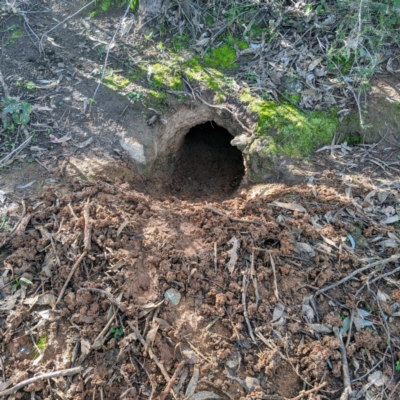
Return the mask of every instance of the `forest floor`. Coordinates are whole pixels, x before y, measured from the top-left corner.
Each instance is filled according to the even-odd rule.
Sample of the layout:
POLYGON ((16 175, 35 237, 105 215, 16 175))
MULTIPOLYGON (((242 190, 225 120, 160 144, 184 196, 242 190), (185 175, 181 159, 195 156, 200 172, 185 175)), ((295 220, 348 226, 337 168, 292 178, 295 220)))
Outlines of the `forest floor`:
MULTIPOLYGON (((19 21, 17 16, 3 18, 3 30, 11 36, 3 49, 0 68, 10 94, 34 105, 28 127, 2 132, 2 158, 33 134, 32 141, 0 170, 0 397, 14 399, 255 399, 396 399, 400 397, 400 168, 398 132, 386 132, 377 144, 327 146, 306 161, 293 162, 289 168, 296 171, 296 180, 287 181, 283 173, 260 185, 230 185, 221 181, 200 195, 185 169, 178 169, 170 181, 141 177, 117 142, 118 133, 146 123, 153 111, 103 87, 95 103, 87 102, 98 84, 89 71, 100 54, 77 37, 58 34, 46 46, 46 57, 42 58, 27 33, 13 40, 11 35, 19 21)), ((398 102, 399 77, 389 74, 376 80, 371 102, 383 93, 398 102)), ((30 23, 36 30, 72 12, 67 3, 42 16, 30 15, 30 23)), ((193 172, 207 168, 207 159, 193 152, 193 172)), ((98 26, 110 36, 117 17, 110 17, 98 26)))

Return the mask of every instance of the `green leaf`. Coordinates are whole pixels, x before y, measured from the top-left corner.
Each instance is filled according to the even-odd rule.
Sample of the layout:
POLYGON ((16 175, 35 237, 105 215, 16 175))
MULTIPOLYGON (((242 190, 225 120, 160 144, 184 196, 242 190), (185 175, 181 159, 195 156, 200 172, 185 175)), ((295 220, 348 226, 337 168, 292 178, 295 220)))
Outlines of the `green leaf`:
POLYGON ((25 283, 29 285, 29 284, 33 285, 33 283, 28 279, 24 277, 22 277, 21 276, 20 281, 25 283))

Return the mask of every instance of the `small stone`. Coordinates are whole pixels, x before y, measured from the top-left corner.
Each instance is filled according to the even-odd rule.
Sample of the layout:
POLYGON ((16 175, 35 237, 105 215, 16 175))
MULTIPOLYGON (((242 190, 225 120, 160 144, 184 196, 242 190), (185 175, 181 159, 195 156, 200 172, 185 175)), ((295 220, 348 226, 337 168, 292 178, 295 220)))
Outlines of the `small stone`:
POLYGON ((57 64, 58 67, 63 68, 65 67, 65 64, 61 62, 57 64))
POLYGON ((237 136, 231 141, 231 145, 236 147, 241 151, 243 151, 246 147, 247 145, 251 143, 253 139, 250 137, 244 134, 242 134, 237 136))

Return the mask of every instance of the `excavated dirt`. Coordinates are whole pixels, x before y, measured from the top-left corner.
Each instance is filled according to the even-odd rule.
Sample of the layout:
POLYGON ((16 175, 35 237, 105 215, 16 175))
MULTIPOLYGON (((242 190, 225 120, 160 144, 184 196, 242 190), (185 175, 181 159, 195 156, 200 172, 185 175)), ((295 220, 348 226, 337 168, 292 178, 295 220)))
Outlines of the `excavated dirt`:
MULTIPOLYGON (((345 386, 344 359, 348 364, 348 375, 355 399, 400 398, 400 290, 399 253, 400 175, 397 134, 393 130, 378 145, 341 146, 316 153, 308 163, 288 163, 264 184, 250 187, 240 183, 244 172, 242 155, 227 143, 232 138, 213 123, 198 127, 188 134, 176 156, 178 161, 171 180, 144 179, 132 166, 126 153, 120 149, 118 140, 134 128, 139 132, 156 113, 102 86, 97 101, 84 109, 84 100, 92 97, 101 64, 96 37, 108 40, 120 15, 108 17, 88 32, 83 19, 71 19, 69 27, 63 25, 46 45, 46 55, 42 58, 27 34, 4 48, 0 66, 12 93, 35 105, 28 128, 34 135, 33 142, 0 172, 0 397, 11 399, 232 399, 339 399, 345 386), (8 395, 3 392, 28 379, 58 371, 61 375, 35 381, 8 395), (39 84, 31 92, 16 84, 19 78, 39 84), (79 368, 72 376, 62 376, 66 369, 79 368), (177 304, 166 299, 171 289, 177 304), (343 345, 335 330, 340 330, 343 345)), ((37 33, 70 15, 78 6, 72 2, 58 2, 43 13, 42 3, 33 3, 28 21, 37 33)), ((23 133, 2 132, 2 157, 11 150, 3 143, 21 144, 23 133)), ((133 60, 139 56, 131 46, 112 54, 112 67, 116 69, 126 51, 133 60)), ((3 21, 5 33, 8 27, 19 22, 16 16, 3 21)), ((183 106, 196 113, 201 107, 188 101, 183 106)), ((149 44, 142 38, 140 56, 149 44)), ((166 107, 173 108, 177 104, 168 97, 166 107)))

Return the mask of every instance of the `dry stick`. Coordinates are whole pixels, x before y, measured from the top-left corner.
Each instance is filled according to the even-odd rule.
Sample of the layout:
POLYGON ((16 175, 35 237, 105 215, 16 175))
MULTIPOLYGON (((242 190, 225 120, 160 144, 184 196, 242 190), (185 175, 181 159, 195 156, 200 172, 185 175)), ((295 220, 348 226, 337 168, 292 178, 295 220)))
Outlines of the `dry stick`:
POLYGON ((252 328, 247 311, 246 304, 246 300, 247 288, 248 284, 247 279, 248 278, 247 274, 244 274, 243 277, 242 299, 243 311, 243 312, 251 339, 255 342, 256 342, 252 328))
POLYGON ((252 254, 251 262, 250 273, 253 285, 255 291, 256 303, 256 307, 258 307, 258 304, 260 299, 258 289, 258 283, 257 278, 255 273, 254 262, 255 252, 253 247, 252 254))
POLYGON ((10 97, 9 90, 7 84, 6 84, 2 73, 0 69, 0 82, 3 87, 5 97, 8 98, 10 97))
POLYGON ((396 254, 386 259, 377 261, 373 263, 367 265, 363 267, 358 269, 339 281, 333 284, 319 290, 314 295, 318 295, 331 289, 338 286, 354 277, 358 274, 364 271, 369 269, 380 265, 384 265, 391 262, 394 262, 400 259, 400 254, 396 254))
POLYGON ((217 210, 210 206, 206 205, 206 209, 207 209, 213 212, 218 215, 228 218, 231 222, 252 223, 257 225, 261 225, 261 223, 260 221, 252 220, 247 220, 235 218, 221 212, 217 210))
POLYGON ((80 373, 83 369, 83 367, 76 367, 72 368, 53 372, 43 374, 23 381, 14 386, 14 387, 4 391, 0 392, 0 397, 9 395, 28 385, 32 384, 41 380, 46 379, 64 376, 71 376, 80 373))
POLYGON ((186 362, 186 360, 182 360, 178 365, 171 379, 167 384, 165 388, 161 394, 159 398, 159 400, 165 400, 172 389, 172 387, 176 379, 178 374, 184 366, 186 362))
POLYGON ((323 382, 323 383, 312 389, 306 391, 302 391, 299 395, 293 398, 287 399, 290 400, 300 400, 304 397, 310 394, 314 393, 318 391, 327 385, 327 382, 323 382))
MULTIPOLYGON (((154 383, 151 378, 150 375, 147 370, 144 366, 139 360, 137 360, 139 359, 132 354, 131 353, 131 357, 135 359, 135 360, 145 372, 149 380, 149 382, 152 388, 152 390, 149 397, 149 400, 152 400, 154 393, 156 389, 154 383)), ((132 363, 132 360, 131 361, 132 363)))
POLYGON ((277 300, 280 300, 278 288, 277 281, 276 270, 275 263, 272 256, 271 251, 267 251, 269 252, 271 265, 273 271, 274 279, 274 293, 277 300))
MULTIPOLYGON (((375 278, 372 280, 368 282, 367 281, 368 285, 369 285, 377 281, 378 280, 382 279, 390 275, 395 274, 395 273, 400 271, 400 267, 398 267, 393 270, 379 276, 380 277, 375 278)), ((366 285, 364 285, 356 292, 356 296, 366 287, 368 286, 366 285)))
POLYGON ((53 311, 55 309, 57 305, 61 300, 68 285, 72 277, 80 264, 80 263, 85 256, 86 256, 86 252, 83 252, 73 266, 61 291, 58 298, 53 307, 53 311))
POLYGON ((93 0, 91 1, 83 7, 81 8, 73 14, 69 16, 54 26, 54 27, 47 31, 43 33, 40 39, 39 44, 39 49, 42 50, 43 48, 42 44, 43 40, 44 37, 49 33, 54 30, 58 27, 63 24, 68 20, 72 18, 76 15, 95 2, 97 0, 93 0))
POLYGON ((217 252, 217 242, 214 242, 214 260, 215 272, 217 272, 218 267, 217 252))
POLYGON ((88 200, 84 207, 83 213, 85 222, 84 235, 84 248, 85 252, 90 252, 91 248, 91 226, 89 212, 90 205, 89 200, 88 200))
POLYGON ((334 327, 333 329, 336 337, 338 340, 340 344, 340 351, 342 359, 343 379, 344 386, 344 390, 340 398, 340 400, 347 400, 352 392, 351 382, 350 378, 349 367, 348 365, 346 349, 339 331, 338 327, 334 327))
MULTIPOLYGON (((131 325, 131 327, 139 340, 147 351, 150 357, 156 364, 160 370, 166 381, 168 383, 171 379, 168 374, 163 365, 156 356, 151 348, 147 346, 146 342, 142 336, 137 328, 131 325)), ((172 390, 172 394, 176 400, 176 395, 172 390)))
POLYGON ((24 142, 15 149, 2 159, 0 161, 0 167, 5 165, 10 159, 21 151, 27 146, 31 139, 32 139, 33 135, 29 136, 24 142))

